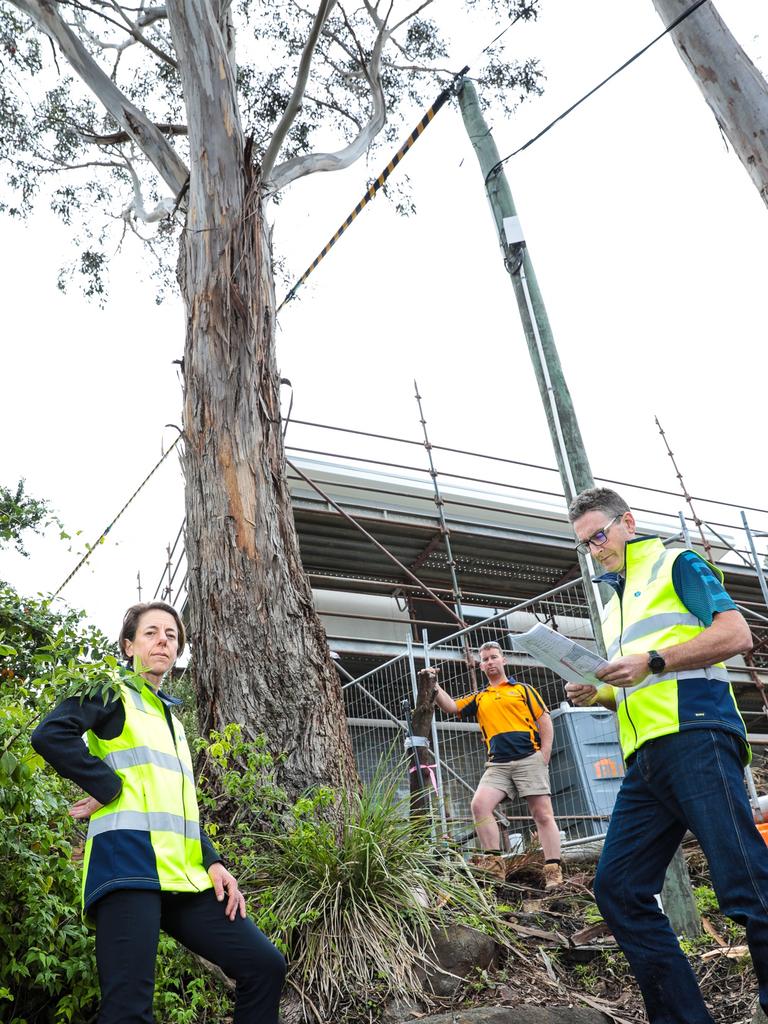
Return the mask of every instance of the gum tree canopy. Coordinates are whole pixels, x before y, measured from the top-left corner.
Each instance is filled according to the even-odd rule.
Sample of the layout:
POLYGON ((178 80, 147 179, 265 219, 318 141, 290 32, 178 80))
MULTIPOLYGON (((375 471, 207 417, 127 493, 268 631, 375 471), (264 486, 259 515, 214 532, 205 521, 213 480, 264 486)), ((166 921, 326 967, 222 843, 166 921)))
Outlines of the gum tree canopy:
MULTIPOLYGON (((190 625, 201 726, 208 730, 236 720, 252 733, 266 732, 273 752, 286 754, 282 779, 291 794, 319 782, 343 788, 356 778, 338 683, 300 560, 286 484, 274 342, 275 296, 264 201, 304 174, 346 168, 377 142, 390 146, 405 124, 454 75, 440 27, 428 17, 434 0, 364 0, 353 7, 323 0, 315 10, 298 0, 131 0, 0 0, 0 158, 9 170, 2 208, 23 217, 39 194, 51 195, 54 211, 77 227, 88 294, 101 294, 109 232, 141 233, 162 275, 179 241, 176 275, 186 309, 183 415, 190 625), (319 133, 338 139, 335 152, 317 152, 319 133)), ((538 85, 536 61, 508 62, 503 50, 513 31, 491 47, 472 72, 507 110, 538 85)), ((484 43, 514 20, 534 17, 537 0, 466 0, 450 17, 482 19, 484 43)))

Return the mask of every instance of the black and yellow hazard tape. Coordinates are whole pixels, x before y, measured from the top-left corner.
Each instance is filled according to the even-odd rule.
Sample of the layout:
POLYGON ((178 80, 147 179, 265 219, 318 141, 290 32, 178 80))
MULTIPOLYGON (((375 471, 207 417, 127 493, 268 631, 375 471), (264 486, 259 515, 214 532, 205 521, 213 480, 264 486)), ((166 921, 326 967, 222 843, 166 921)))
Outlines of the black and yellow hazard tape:
POLYGON ((276 316, 284 306, 295 297, 297 291, 363 209, 375 196, 401 161, 404 156, 415 143, 456 89, 458 84, 470 68, 467 66, 455 76, 449 86, 444 89, 427 111, 379 176, 374 180, 353 210, 310 265, 292 287, 276 310, 276 316))

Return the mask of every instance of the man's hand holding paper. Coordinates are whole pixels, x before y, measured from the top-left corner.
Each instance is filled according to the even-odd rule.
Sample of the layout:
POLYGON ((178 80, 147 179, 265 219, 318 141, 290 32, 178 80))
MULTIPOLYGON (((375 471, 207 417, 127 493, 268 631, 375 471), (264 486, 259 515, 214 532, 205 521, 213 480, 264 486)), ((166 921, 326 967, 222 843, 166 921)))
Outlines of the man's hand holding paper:
POLYGON ((571 682, 567 682, 565 688, 566 697, 576 706, 589 706, 595 702, 597 695, 597 689, 594 685, 571 682))
POLYGON ((596 671, 595 675, 604 683, 608 683, 615 687, 627 688, 637 685, 645 679, 650 673, 647 653, 624 656, 612 661, 596 671))

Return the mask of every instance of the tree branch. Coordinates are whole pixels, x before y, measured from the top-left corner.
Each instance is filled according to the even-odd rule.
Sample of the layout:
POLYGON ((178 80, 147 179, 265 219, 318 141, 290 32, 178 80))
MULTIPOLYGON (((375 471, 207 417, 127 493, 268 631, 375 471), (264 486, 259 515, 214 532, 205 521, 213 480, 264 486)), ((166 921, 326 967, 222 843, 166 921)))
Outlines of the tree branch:
POLYGON ((175 208, 175 201, 170 198, 161 199, 152 211, 147 211, 144 202, 140 180, 131 161, 126 158, 124 162, 131 177, 134 191, 134 198, 124 209, 121 216, 127 223, 134 219, 140 220, 144 223, 152 223, 171 216, 175 208))
MULTIPOLYGON (((79 135, 90 143, 99 146, 117 145, 132 141, 128 133, 124 131, 101 135, 96 135, 79 128, 75 128, 79 135)), ((165 135, 174 136, 185 136, 189 133, 186 125, 160 122, 162 123, 155 123, 155 127, 165 135)))
POLYGON ((10 0, 13 5, 36 23, 41 30, 56 41, 73 69, 77 73, 152 164, 175 195, 180 191, 188 176, 187 168, 153 123, 128 99, 91 56, 80 39, 66 23, 51 0, 10 0))
MULTIPOLYGON (((424 0, 420 5, 402 18, 389 30, 388 35, 391 36, 403 25, 421 12, 426 7, 433 3, 435 0, 424 0)), ((364 0, 364 5, 374 23, 379 30, 383 30, 384 24, 378 13, 378 0, 375 6, 371 6, 369 0, 364 0)), ((396 47, 406 58, 410 59, 410 55, 402 44, 393 38, 393 43, 396 47)))
POLYGON ((323 100, 308 92, 305 93, 306 99, 320 107, 328 109, 341 116, 349 120, 354 124, 358 131, 362 130, 363 126, 361 121, 351 113, 336 103, 328 100, 323 100))
MULTIPOLYGON (((176 61, 169 55, 152 43, 127 16, 121 6, 112 0, 110 5, 120 16, 125 24, 122 24, 101 11, 96 11, 75 0, 61 0, 75 8, 75 20, 80 31, 93 45, 102 50, 113 49, 120 54, 127 48, 139 42, 163 61, 176 68, 176 61), (100 38, 87 27, 84 14, 93 14, 113 25, 122 32, 127 31, 131 38, 118 42, 110 42, 100 38)), ((154 16, 149 23, 158 20, 159 16, 154 16)))
POLYGON ((424 0, 421 4, 410 13, 406 15, 398 22, 394 25, 390 31, 390 33, 394 33, 399 28, 408 21, 419 14, 424 8, 432 4, 435 0, 424 0))
POLYGON ((123 169, 125 164, 117 161, 88 161, 78 164, 67 164, 62 161, 53 160, 52 158, 37 158, 47 160, 55 166, 49 167, 36 167, 37 173, 59 173, 63 171, 71 171, 95 167, 123 169))
POLYGON ((388 66, 397 71, 411 71, 421 73, 438 75, 442 74, 450 76, 452 78, 457 75, 457 71, 447 68, 413 64, 398 64, 390 63, 388 66))
POLYGON ((279 152, 292 123, 301 108, 303 96, 305 92, 314 53, 323 28, 337 0, 321 0, 317 13, 301 56, 294 89, 283 114, 273 134, 262 161, 262 180, 267 181, 271 174, 279 152))
MULTIPOLYGON (((373 110, 369 121, 349 145, 335 152, 310 154, 292 158, 276 167, 267 185, 271 191, 276 191, 297 179, 312 173, 341 170, 352 164, 363 155, 386 122, 386 101, 380 78, 380 66, 382 50, 389 37, 385 21, 379 30, 368 67, 363 60, 363 70, 370 87, 373 105, 373 110)), ((358 46, 357 40, 352 32, 353 38, 358 46)))
POLYGON ((156 46, 140 31, 139 27, 130 20, 118 3, 113 0, 111 6, 122 17, 126 24, 127 29, 134 40, 142 44, 159 58, 174 68, 178 68, 178 64, 172 57, 156 46))

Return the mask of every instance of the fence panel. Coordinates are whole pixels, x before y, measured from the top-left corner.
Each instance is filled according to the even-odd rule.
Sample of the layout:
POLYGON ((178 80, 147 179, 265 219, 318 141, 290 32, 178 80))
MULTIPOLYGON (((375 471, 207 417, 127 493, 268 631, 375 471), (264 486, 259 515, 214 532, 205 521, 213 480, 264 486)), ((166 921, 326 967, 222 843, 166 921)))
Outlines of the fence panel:
MULTIPOLYGON (((514 637, 540 621, 588 647, 594 644, 582 583, 579 579, 430 644, 426 630, 421 645, 414 644, 411 652, 343 687, 353 744, 361 777, 368 782, 381 767, 402 771, 402 795, 408 793, 408 781, 402 757, 404 730, 402 701, 414 699, 415 673, 427 663, 439 668, 442 687, 455 698, 482 688, 486 683, 477 663, 477 650, 486 641, 497 641, 505 652, 509 677, 536 689, 553 714, 555 737, 550 775, 555 813, 566 841, 603 834, 624 771, 613 714, 600 709, 571 709, 565 701, 563 679, 514 649, 514 637)), ((436 719, 440 813, 453 837, 462 840, 474 837, 469 802, 485 767, 487 757, 484 739, 476 723, 460 721, 437 710, 436 719)), ((514 799, 501 806, 503 824, 512 846, 527 844, 533 824, 525 801, 514 799)))

